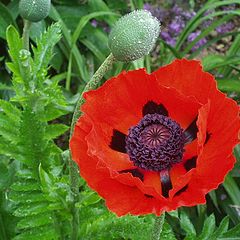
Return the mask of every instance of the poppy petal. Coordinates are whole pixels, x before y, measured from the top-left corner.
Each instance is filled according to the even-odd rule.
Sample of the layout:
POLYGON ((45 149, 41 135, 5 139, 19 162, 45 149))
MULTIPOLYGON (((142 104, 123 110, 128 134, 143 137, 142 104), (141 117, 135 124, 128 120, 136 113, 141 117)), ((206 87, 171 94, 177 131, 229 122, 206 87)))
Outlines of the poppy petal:
POLYGON ((193 206, 197 204, 205 203, 205 195, 220 184, 224 180, 224 176, 231 170, 235 162, 233 154, 233 148, 238 142, 238 133, 240 128, 239 109, 236 103, 217 90, 214 78, 208 73, 203 72, 199 61, 181 59, 175 61, 171 64, 161 68, 149 76, 143 69, 122 73, 118 76, 107 81, 103 86, 98 89, 84 94, 86 102, 82 107, 83 116, 79 119, 70 142, 70 147, 73 159, 78 163, 82 177, 86 180, 90 187, 97 191, 106 201, 108 208, 120 216, 130 213, 136 215, 152 213, 159 215, 163 211, 170 211, 182 206, 193 206), (144 115, 153 113, 165 115, 179 123, 184 130, 188 141, 182 161, 174 164, 168 170, 168 181, 164 181, 164 174, 156 171, 149 171, 135 166, 125 151, 126 138, 129 128, 137 125, 144 115))

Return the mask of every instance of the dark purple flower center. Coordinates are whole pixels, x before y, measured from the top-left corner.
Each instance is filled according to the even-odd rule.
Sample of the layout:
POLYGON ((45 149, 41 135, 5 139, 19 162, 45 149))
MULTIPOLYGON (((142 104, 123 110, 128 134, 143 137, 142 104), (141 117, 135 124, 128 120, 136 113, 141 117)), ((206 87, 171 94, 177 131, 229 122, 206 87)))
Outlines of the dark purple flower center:
POLYGON ((146 170, 160 171, 170 169, 172 165, 181 161, 183 156, 185 139, 183 131, 178 123, 174 121, 168 117, 160 114, 146 114, 137 125, 130 128, 128 136, 126 138, 126 149, 131 161, 133 161, 134 165, 146 170))

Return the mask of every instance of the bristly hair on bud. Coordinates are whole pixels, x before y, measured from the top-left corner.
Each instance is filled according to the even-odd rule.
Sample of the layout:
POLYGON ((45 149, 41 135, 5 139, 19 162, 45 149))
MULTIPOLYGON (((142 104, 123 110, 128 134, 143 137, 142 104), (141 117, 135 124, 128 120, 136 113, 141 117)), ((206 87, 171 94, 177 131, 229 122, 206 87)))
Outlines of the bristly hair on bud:
POLYGON ((19 5, 19 11, 21 16, 25 19, 32 22, 37 22, 42 20, 48 16, 50 9, 51 4, 51 0, 20 0, 19 5))
POLYGON ((110 33, 109 38, 109 47, 113 55, 117 60, 125 62, 132 61, 140 58, 148 54, 153 48, 159 35, 160 31, 160 23, 157 18, 153 17, 149 11, 143 10, 136 10, 122 17, 118 20, 113 28, 110 33))

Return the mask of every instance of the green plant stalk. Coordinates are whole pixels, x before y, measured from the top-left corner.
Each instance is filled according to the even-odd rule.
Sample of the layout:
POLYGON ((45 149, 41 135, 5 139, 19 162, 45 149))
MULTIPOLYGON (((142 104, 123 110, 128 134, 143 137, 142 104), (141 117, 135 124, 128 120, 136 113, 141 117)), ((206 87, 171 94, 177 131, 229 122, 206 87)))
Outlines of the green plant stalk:
POLYGON ((155 220, 152 236, 152 240, 160 240, 160 238, 163 226, 165 219, 165 213, 164 211, 161 215, 161 216, 155 218, 155 220))
POLYGON ((29 52, 29 35, 31 24, 31 22, 27 20, 24 20, 23 37, 22 35, 24 49, 28 50, 29 52))
MULTIPOLYGON (((107 71, 109 71, 116 60, 113 56, 114 55, 110 54, 95 73, 91 79, 86 85, 84 89, 77 102, 74 112, 71 125, 70 133, 70 137, 72 137, 75 125, 78 119, 81 115, 82 114, 80 108, 81 106, 84 102, 83 93, 90 90, 95 89, 97 88, 101 80, 107 71)), ((79 176, 78 169, 76 164, 72 159, 71 153, 70 151, 69 161, 69 165, 70 183, 71 191, 73 196, 72 209, 71 208, 73 218, 72 219, 72 232, 71 239, 74 240, 78 240, 79 219, 79 215, 78 210, 75 206, 76 203, 79 202, 79 182, 78 184, 79 176)))
POLYGON ((81 115, 82 114, 80 110, 81 105, 84 103, 83 93, 88 92, 86 91, 92 90, 97 88, 101 80, 105 74, 107 72, 110 70, 113 64, 116 60, 112 54, 110 54, 105 60, 99 68, 92 77, 91 79, 86 85, 82 93, 77 102, 74 112, 71 125, 70 135, 71 137, 76 123, 78 119, 81 115))
POLYGON ((0 223, 1 231, 0 229, 1 233, 0 236, 1 236, 3 240, 7 240, 7 236, 5 230, 3 219, 1 213, 0 216, 0 223))

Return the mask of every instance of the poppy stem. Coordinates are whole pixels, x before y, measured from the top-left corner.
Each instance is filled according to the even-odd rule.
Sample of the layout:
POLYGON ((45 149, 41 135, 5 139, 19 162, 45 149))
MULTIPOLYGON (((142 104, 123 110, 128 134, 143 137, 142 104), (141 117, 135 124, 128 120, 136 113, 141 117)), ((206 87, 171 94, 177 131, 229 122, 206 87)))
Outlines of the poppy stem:
MULTIPOLYGON (((80 109, 81 106, 84 102, 85 101, 83 97, 84 92, 95 89, 98 87, 101 80, 108 70, 110 70, 113 64, 116 60, 111 53, 105 60, 86 85, 77 102, 74 112, 71 125, 70 132, 70 137, 71 139, 74 129, 75 125, 78 119, 82 114, 81 110, 80 109)), ((78 201, 79 203, 79 175, 78 168, 76 164, 72 159, 71 153, 70 151, 69 158, 69 165, 70 185, 73 199, 72 204, 71 210, 73 218, 72 219, 72 227, 71 240, 77 240, 79 239, 78 235, 79 223, 79 214, 78 210, 75 205, 78 201)))
POLYGON ((160 238, 163 226, 165 219, 165 212, 163 212, 160 217, 156 217, 155 220, 154 226, 152 234, 152 240, 160 240, 160 238))
POLYGON ((112 52, 105 60, 86 85, 82 93, 77 102, 74 112, 72 120, 70 136, 72 135, 74 128, 75 125, 78 119, 81 115, 82 114, 80 110, 81 105, 83 104, 85 100, 84 101, 83 94, 86 92, 90 90, 96 89, 98 87, 101 80, 106 73, 107 72, 110 70, 113 64, 116 60, 112 54, 112 52))
POLYGON ((31 22, 27 20, 24 20, 24 25, 22 38, 24 49, 28 50, 29 52, 29 35, 31 24, 31 22))

